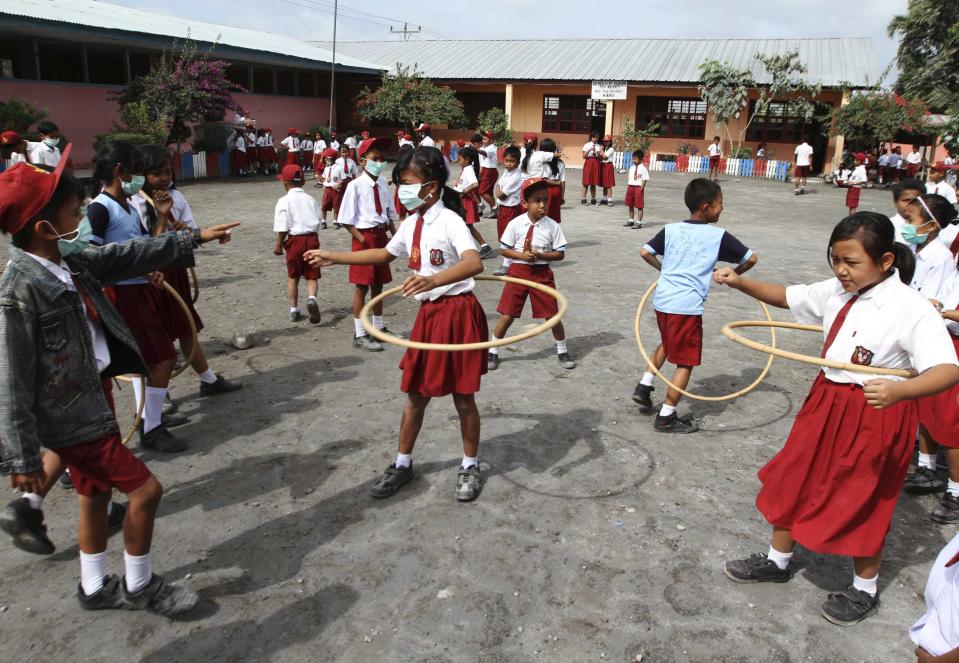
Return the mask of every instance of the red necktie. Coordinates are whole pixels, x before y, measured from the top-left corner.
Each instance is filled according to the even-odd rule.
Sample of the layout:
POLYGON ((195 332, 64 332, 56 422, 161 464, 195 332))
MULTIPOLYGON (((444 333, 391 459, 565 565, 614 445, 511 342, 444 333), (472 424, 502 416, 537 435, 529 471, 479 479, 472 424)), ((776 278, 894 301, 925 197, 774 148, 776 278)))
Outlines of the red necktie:
POLYGON ((380 199, 378 183, 374 182, 373 190, 373 194, 374 198, 375 208, 377 215, 382 215, 383 213, 382 203, 380 199))
POLYGON ((410 252, 410 259, 408 265, 409 269, 417 271, 421 268, 421 255, 420 246, 423 223, 423 216, 417 215, 415 222, 412 241, 412 246, 410 252))
POLYGON ((535 224, 531 224, 527 232, 524 242, 523 249, 524 253, 532 252, 532 242, 533 236, 535 229, 535 224))
POLYGON ((858 300, 858 295, 854 295, 850 299, 839 311, 828 333, 822 351, 821 357, 825 358, 827 353, 844 323, 849 312, 854 303, 858 300))
POLYGON ((91 299, 85 290, 75 277, 76 276, 72 276, 73 282, 82 301, 86 309, 86 315, 90 321, 96 324, 102 324, 100 316, 91 299))
POLYGON ((950 251, 955 258, 959 252, 959 235, 953 240, 950 246, 950 251))

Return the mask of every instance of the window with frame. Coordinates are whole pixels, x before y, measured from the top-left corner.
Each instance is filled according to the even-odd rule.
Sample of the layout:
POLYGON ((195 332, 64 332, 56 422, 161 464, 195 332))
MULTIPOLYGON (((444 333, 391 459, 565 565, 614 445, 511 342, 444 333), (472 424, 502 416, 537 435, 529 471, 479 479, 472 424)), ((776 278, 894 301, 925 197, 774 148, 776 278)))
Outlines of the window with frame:
POLYGON ((297 73, 298 82, 297 87, 297 95, 303 97, 314 97, 318 96, 317 92, 316 77, 313 72, 307 72, 301 71, 297 73))
POLYGON ((0 34, 0 78, 36 79, 36 69, 33 56, 32 40, 8 34, 0 34))
POLYGON ((86 53, 89 82, 97 84, 126 84, 126 71, 125 52, 121 50, 87 48, 86 53))
POLYGON ((135 79, 149 74, 151 67, 151 56, 148 52, 129 51, 128 54, 131 79, 135 79))
POLYGON ((591 99, 588 95, 543 95, 542 131, 554 133, 576 133, 587 134, 598 125, 605 126, 606 104, 600 101, 591 99))
POLYGON ((225 75, 228 81, 240 86, 245 90, 250 90, 250 65, 242 63, 231 63, 226 70, 225 75))
POLYGON ((255 66, 253 68, 252 88, 250 91, 257 94, 274 94, 274 78, 273 69, 269 67, 255 66))
MULTIPOLYGON (((798 143, 807 137, 807 130, 811 128, 812 118, 807 122, 795 107, 784 101, 772 101, 768 105, 765 113, 757 115, 751 123, 747 132, 747 139, 752 141, 790 143, 798 143)), ((750 118, 755 113, 757 100, 751 100, 749 106, 750 118)))
POLYGON ((83 68, 83 53, 79 44, 54 43, 46 43, 42 42, 38 45, 41 79, 47 81, 84 83, 83 68))
POLYGON ((278 69, 276 72, 276 94, 283 95, 293 96, 295 92, 295 72, 288 70, 278 69))
POLYGON ((705 138, 707 107, 706 101, 695 98, 647 97, 639 96, 637 100, 636 111, 636 121, 637 127, 644 128, 655 122, 660 125, 659 135, 666 137, 705 138))

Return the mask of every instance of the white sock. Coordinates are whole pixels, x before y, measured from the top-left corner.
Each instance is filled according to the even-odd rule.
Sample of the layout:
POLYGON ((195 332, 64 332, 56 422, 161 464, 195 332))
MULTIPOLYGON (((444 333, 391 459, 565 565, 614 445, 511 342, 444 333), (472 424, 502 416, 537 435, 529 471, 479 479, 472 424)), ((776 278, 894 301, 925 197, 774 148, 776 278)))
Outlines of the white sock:
POLYGON ((357 318, 354 318, 354 322, 355 334, 356 337, 366 336, 368 335, 362 324, 361 320, 357 318))
POLYGON ((556 343, 557 350, 557 354, 562 354, 567 352, 567 346, 565 338, 564 340, 557 340, 556 343))
POLYGON ((648 372, 644 372, 643 377, 639 383, 650 388, 653 384, 655 376, 653 373, 646 371, 648 372))
POLYGON ((31 508, 38 510, 42 508, 43 496, 35 493, 31 493, 27 492, 22 494, 21 496, 28 501, 31 508))
POLYGON ((145 397, 145 405, 143 413, 143 419, 144 433, 148 433, 161 424, 162 412, 163 405, 167 392, 166 388, 147 387, 145 397))
POLYGON ((125 579, 126 590, 130 593, 136 593, 149 584, 152 577, 152 567, 150 554, 149 552, 141 556, 134 556, 124 551, 125 579))
POLYGON ((291 307, 290 309, 290 313, 295 313, 300 311, 299 307, 298 306, 296 307, 291 307))
POLYGON ((104 578, 107 574, 107 551, 94 554, 87 554, 80 551, 81 579, 81 584, 84 594, 90 596, 96 593, 103 585, 104 578))
POLYGON ((208 384, 212 384, 216 382, 217 378, 215 374, 212 369, 208 367, 208 369, 199 375, 200 380, 204 383, 208 384))
POLYGON ((478 465, 477 457, 469 457, 464 455, 462 461, 461 466, 464 470, 474 466, 478 465))
POLYGON ((676 409, 675 406, 671 406, 664 403, 661 408, 660 415, 664 417, 670 416, 675 413, 676 409))
POLYGON ((876 596, 878 589, 878 575, 871 579, 860 578, 858 575, 854 573, 854 580, 853 585, 855 589, 868 593, 872 596, 876 596))
POLYGON ((787 553, 779 551, 770 546, 767 557, 777 565, 780 570, 785 570, 788 566, 793 555, 792 551, 787 553))
POLYGON ((382 330, 385 326, 384 319, 383 321, 383 316, 372 315, 372 320, 374 328, 378 330, 382 330))
MULTIPOLYGON (((949 478, 947 488, 947 492, 951 494, 955 497, 959 497, 959 482, 954 481, 949 478)), ((41 508, 37 506, 33 508, 41 508)), ((26 497, 26 493, 24 496, 26 497)))
POLYGON ((136 412, 142 412, 141 407, 141 403, 144 397, 143 390, 144 382, 139 379, 134 379, 132 383, 135 401, 136 412))
POLYGON ((410 467, 412 462, 412 454, 407 454, 397 453, 396 459, 394 464, 397 468, 406 467, 410 467))
POLYGON ((920 452, 918 455, 918 465, 921 469, 923 467, 935 470, 936 468, 936 454, 925 454, 920 452))
POLYGON ((308 301, 311 300, 315 302, 316 300, 316 296, 311 295, 309 296, 308 297, 308 301))
MULTIPOLYGON (((499 348, 497 347, 493 347, 489 349, 489 353, 491 354, 498 355, 499 353, 499 348)), ((490 340, 498 340, 500 339, 494 335, 496 334, 491 333, 490 338, 490 340)))

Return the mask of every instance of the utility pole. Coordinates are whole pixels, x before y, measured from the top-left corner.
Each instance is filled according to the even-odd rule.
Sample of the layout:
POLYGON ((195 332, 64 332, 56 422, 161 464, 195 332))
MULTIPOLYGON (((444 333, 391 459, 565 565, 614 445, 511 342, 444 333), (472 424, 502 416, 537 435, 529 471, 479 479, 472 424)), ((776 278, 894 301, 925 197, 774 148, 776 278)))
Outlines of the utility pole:
POLYGON ((396 30, 390 25, 390 34, 403 34, 403 41, 408 41, 411 35, 418 34, 422 32, 422 27, 418 25, 416 30, 412 30, 408 28, 408 23, 404 22, 402 30, 396 29, 396 30))
POLYGON ((328 131, 332 132, 332 120, 335 102, 334 84, 335 78, 336 37, 337 19, 338 0, 334 0, 334 13, 333 36, 332 58, 331 69, 330 96, 330 102, 328 127, 328 131))

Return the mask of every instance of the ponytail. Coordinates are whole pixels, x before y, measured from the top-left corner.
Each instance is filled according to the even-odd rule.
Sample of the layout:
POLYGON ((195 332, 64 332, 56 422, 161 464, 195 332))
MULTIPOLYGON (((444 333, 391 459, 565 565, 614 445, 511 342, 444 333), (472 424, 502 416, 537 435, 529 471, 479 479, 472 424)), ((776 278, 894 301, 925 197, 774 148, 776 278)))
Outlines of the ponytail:
POLYGON ((449 171, 443 155, 438 148, 419 146, 414 149, 402 150, 397 154, 397 161, 392 173, 393 184, 402 185, 402 173, 411 168, 426 182, 437 182, 441 188, 441 199, 445 207, 451 210, 465 220, 465 211, 462 205, 460 194, 445 184, 449 178, 449 171))
POLYGON ((100 148, 94 157, 92 178, 94 197, 99 194, 103 187, 112 183, 114 177, 112 172, 118 163, 124 170, 133 173, 140 171, 142 167, 140 157, 133 145, 129 143, 120 141, 108 142, 100 148))
POLYGON ((916 260, 915 255, 910 248, 903 244, 898 242, 894 242, 894 252, 895 258, 893 268, 898 270, 899 277, 902 282, 907 285, 911 285, 916 269, 916 260))
POLYGON ((526 142, 525 147, 525 155, 522 161, 521 168, 522 172, 528 172, 528 165, 532 152, 536 150, 538 146, 538 138, 534 138, 526 142))
POLYGON ((549 164, 552 176, 557 178, 559 171, 559 158, 556 154, 557 148, 555 141, 550 138, 545 138, 543 141, 540 149, 545 152, 553 153, 553 157, 549 164))
POLYGON ((478 153, 476 149, 471 146, 465 146, 459 150, 458 155, 466 157, 471 161, 471 165, 474 171, 477 181, 479 181, 480 169, 478 159, 478 153))
POLYGON ((462 203, 462 199, 460 193, 448 186, 444 185, 442 189, 442 200, 446 208, 451 210, 465 220, 466 213, 462 203))

